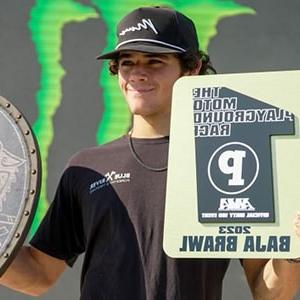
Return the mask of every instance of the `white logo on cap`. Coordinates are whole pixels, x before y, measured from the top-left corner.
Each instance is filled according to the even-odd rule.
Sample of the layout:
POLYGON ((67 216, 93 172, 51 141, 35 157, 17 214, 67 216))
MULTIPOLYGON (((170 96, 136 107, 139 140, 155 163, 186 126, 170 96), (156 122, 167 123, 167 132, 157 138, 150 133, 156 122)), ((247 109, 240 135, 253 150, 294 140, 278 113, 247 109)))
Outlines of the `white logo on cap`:
POLYGON ((155 34, 159 34, 158 33, 156 29, 151 20, 152 19, 142 19, 142 23, 137 23, 137 25, 136 26, 132 26, 127 28, 121 31, 119 35, 122 36, 126 34, 128 32, 140 31, 144 29, 146 29, 145 30, 149 28, 152 29, 155 34))

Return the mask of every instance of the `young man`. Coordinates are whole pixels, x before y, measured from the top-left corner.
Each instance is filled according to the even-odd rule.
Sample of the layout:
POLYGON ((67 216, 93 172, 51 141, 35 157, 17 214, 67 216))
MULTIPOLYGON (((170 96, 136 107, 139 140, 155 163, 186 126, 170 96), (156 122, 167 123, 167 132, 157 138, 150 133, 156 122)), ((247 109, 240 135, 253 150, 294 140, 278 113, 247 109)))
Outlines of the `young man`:
MULTIPOLYGON (((199 51, 198 38, 192 21, 178 12, 167 8, 149 7, 135 10, 123 19, 118 26, 119 41, 115 51, 100 56, 99 59, 110 59, 110 69, 113 74, 118 74, 119 83, 133 117, 133 125, 129 134, 106 145, 81 151, 72 158, 60 181, 55 198, 31 245, 23 248, 0 282, 14 289, 33 295, 44 293, 58 278, 68 265, 72 265, 79 254, 86 253, 82 270, 81 299, 98 300, 128 299, 132 300, 155 299, 212 299, 221 299, 222 283, 229 261, 225 259, 174 259, 166 256, 162 248, 162 240, 170 116, 173 84, 179 77, 206 73, 211 69, 208 57, 199 51)), ((299 289, 300 265, 290 263, 285 260, 244 260, 243 264, 254 299, 293 299, 299 289)))

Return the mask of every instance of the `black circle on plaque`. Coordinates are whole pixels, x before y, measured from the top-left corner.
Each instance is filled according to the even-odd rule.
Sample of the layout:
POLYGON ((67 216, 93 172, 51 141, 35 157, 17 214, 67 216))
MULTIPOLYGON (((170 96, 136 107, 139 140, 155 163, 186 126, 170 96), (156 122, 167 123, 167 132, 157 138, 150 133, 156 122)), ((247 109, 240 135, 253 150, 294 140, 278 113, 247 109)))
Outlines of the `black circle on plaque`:
POLYGON ((208 164, 208 177, 210 182, 215 189, 224 194, 232 195, 236 195, 248 190, 256 181, 259 171, 259 160, 256 151, 250 146, 244 143, 238 142, 230 142, 220 146, 212 155, 208 164), (224 158, 223 165, 228 168, 228 174, 221 166, 224 158), (226 153, 228 155, 225 159, 226 153), (235 156, 238 159, 234 159, 235 156), (240 162, 237 165, 236 162, 240 162))

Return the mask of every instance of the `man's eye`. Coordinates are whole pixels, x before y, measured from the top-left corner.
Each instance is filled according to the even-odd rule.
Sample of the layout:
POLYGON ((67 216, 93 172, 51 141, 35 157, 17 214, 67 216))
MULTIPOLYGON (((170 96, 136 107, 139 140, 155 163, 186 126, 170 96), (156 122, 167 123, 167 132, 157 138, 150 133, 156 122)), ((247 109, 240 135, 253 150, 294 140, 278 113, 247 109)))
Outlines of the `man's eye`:
POLYGON ((124 61, 120 61, 120 65, 123 66, 132 66, 134 63, 132 61, 128 60, 122 60, 124 61))
POLYGON ((149 59, 149 64, 160 64, 163 62, 161 60, 155 59, 151 59, 150 61, 149 59))

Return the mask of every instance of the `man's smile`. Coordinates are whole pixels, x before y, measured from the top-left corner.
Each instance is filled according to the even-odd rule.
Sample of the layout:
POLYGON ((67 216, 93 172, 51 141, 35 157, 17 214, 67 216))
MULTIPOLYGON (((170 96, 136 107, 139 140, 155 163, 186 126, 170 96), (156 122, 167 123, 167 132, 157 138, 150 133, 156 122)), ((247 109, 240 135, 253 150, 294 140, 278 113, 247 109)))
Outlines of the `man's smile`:
POLYGON ((154 91, 154 87, 127 87, 127 91, 135 93, 145 93, 154 91))

